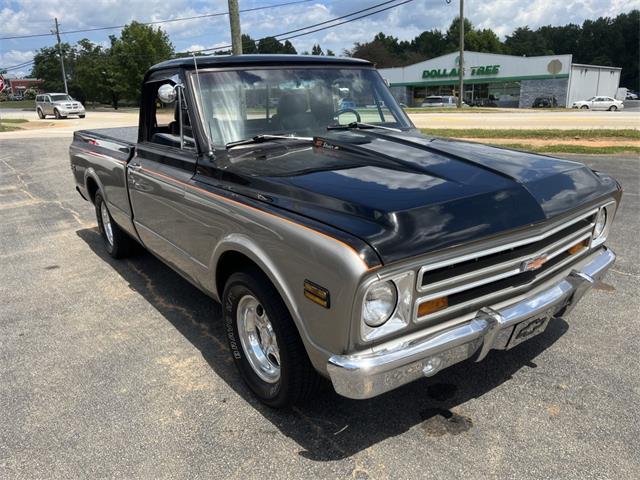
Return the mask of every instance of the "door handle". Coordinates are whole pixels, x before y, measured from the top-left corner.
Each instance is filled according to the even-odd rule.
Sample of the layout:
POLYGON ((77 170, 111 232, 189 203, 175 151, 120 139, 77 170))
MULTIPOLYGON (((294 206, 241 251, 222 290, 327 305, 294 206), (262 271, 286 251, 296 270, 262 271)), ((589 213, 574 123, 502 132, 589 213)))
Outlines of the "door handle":
POLYGON ((131 170, 137 171, 141 169, 142 168, 141 164, 137 163, 133 162, 135 163, 130 163, 128 164, 128 168, 131 170))

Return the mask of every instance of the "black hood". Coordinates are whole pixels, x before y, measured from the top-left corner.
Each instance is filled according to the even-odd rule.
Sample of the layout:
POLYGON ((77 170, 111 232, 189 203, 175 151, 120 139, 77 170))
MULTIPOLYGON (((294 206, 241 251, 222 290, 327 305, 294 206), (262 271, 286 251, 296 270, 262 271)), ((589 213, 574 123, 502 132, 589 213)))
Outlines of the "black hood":
POLYGON ((541 222, 608 195, 619 187, 611 178, 599 176, 582 164, 550 157, 467 142, 430 138, 415 132, 385 132, 368 130, 331 133, 316 139, 314 146, 286 141, 232 150, 224 176, 237 185, 242 184, 242 193, 321 222, 360 238, 373 247, 384 264, 541 222))

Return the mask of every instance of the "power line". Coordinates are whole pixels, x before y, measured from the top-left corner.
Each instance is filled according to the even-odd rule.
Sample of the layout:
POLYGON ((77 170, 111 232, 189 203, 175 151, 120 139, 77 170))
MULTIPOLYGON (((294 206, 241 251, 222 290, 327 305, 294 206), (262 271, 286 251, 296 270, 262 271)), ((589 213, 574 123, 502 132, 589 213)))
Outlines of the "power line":
MULTIPOLYGON (((193 16, 147 22, 138 22, 144 25, 154 25, 168 23, 191 20, 203 18, 222 16, 229 15, 228 11, 223 12, 218 12, 193 16)), ((288 2, 268 5, 240 10, 241 13, 250 12, 286 6, 303 3, 307 3, 313 0, 297 0, 288 2)), ((70 34, 90 32, 123 28, 127 25, 119 25, 117 26, 110 26, 64 31, 58 32, 61 34, 70 34)), ((49 36, 56 35, 50 32, 50 33, 35 34, 3 37, 0 37, 0 40, 4 40, 30 38, 49 36)))
MULTIPOLYGON (((389 0, 371 6, 367 8, 352 12, 348 14, 315 24, 289 31, 261 38, 254 41, 256 43, 267 38, 272 37, 276 38, 281 37, 335 22, 338 20, 350 17, 354 15, 380 7, 398 1, 396 0, 389 0)), ((401 2, 351 19, 331 25, 283 38, 277 38, 281 41, 306 35, 331 28, 348 23, 388 10, 398 7, 404 4, 411 2, 415 0, 405 0, 401 2)), ((220 50, 231 48, 231 44, 222 46, 186 52, 187 53, 199 53, 211 51, 220 50)))
POLYGON ((30 60, 30 61, 4 68, 0 67, 0 70, 3 70, 8 71, 23 68, 29 66, 34 63, 34 60, 30 60))

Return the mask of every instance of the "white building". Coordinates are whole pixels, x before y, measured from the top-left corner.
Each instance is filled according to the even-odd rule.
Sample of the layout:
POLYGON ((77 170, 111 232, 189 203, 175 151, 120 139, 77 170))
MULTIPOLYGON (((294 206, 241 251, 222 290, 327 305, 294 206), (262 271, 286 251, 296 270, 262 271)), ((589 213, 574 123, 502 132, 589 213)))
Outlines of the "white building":
MULTIPOLYGON (((531 107, 535 98, 543 96, 556 96, 558 106, 570 106, 574 100, 586 99, 596 95, 615 96, 619 85, 621 68, 576 64, 572 63, 572 55, 557 55, 526 57, 464 51, 464 100, 469 104, 526 108, 531 107)), ((435 95, 458 95, 458 71, 459 53, 452 53, 404 67, 380 69, 381 76, 387 80, 395 97, 409 106, 419 106, 425 97, 435 95)))

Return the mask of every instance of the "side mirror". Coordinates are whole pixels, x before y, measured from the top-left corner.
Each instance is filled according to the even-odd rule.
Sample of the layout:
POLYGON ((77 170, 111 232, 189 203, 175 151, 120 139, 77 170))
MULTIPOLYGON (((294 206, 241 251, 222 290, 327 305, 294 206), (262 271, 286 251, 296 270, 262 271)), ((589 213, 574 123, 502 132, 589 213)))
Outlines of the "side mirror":
POLYGON ((172 103, 176 100, 177 96, 177 90, 174 85, 168 84, 164 84, 159 87, 157 94, 158 99, 163 103, 167 104, 172 103))

